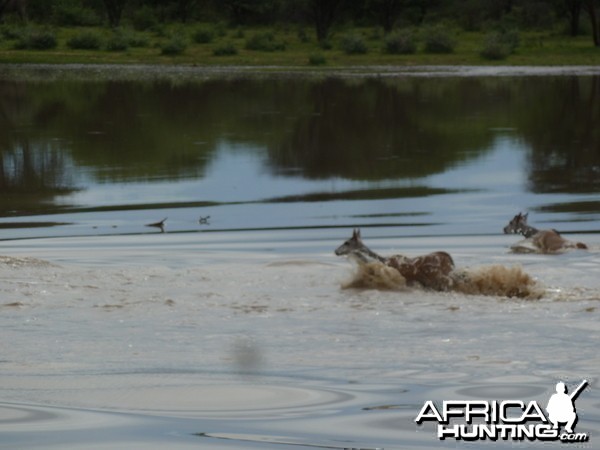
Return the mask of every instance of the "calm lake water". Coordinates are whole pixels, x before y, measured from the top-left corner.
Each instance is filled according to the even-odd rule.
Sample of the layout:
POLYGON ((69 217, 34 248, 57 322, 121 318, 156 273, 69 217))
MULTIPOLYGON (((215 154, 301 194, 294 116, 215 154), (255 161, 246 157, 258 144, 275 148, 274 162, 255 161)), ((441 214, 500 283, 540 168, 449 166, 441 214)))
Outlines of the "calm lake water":
POLYGON ((577 432, 588 433, 593 447, 600 427, 600 405, 598 343, 600 339, 600 69, 508 68, 383 69, 374 77, 361 68, 343 72, 311 73, 193 68, 0 66, 0 448, 54 449, 273 449, 358 448, 366 449, 515 447, 565 448, 563 443, 507 440, 467 443, 452 439, 438 440, 434 426, 417 426, 414 420, 426 400, 535 400, 544 408, 560 380, 573 389, 586 378, 590 384, 577 398, 577 432), (457 265, 501 284, 498 266, 532 276, 540 299, 429 291, 417 288, 344 289, 357 269, 332 251, 359 226, 365 243, 380 253, 416 255, 435 250, 450 251, 457 265), (530 223, 541 228, 554 228, 590 247, 558 255, 514 254, 508 248, 521 238, 502 234, 502 227, 519 211, 528 211, 530 223), (166 218, 164 229, 146 226, 166 218))
POLYGON ((139 81, 112 78, 108 75, 59 77, 43 74, 0 81, 0 239, 34 237, 148 233, 156 230, 144 226, 168 217, 165 231, 192 233, 210 231, 371 227, 392 226, 396 235, 495 235, 517 211, 530 211, 530 222, 571 232, 600 232, 600 135, 600 76, 436 77, 223 77, 214 79, 165 77, 139 81), (199 217, 211 216, 207 223, 199 224, 199 217))

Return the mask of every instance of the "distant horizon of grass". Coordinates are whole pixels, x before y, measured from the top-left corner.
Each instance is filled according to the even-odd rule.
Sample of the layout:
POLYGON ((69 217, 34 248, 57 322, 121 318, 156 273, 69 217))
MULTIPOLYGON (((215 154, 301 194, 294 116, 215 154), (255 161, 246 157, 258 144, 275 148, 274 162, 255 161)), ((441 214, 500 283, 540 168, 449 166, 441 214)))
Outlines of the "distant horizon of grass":
POLYGON ((312 30, 300 28, 261 27, 227 28, 213 26, 215 30, 209 42, 199 43, 194 40, 195 30, 211 28, 210 24, 171 24, 152 31, 137 31, 130 28, 122 28, 116 31, 102 27, 37 27, 49 30, 55 34, 57 43, 55 48, 42 50, 16 48, 17 39, 12 37, 24 28, 5 25, 0 26, 0 63, 95 64, 138 64, 220 66, 266 66, 337 68, 357 66, 472 65, 530 65, 534 66, 567 65, 600 65, 600 48, 594 47, 589 36, 571 37, 547 31, 524 31, 519 33, 520 44, 514 53, 502 59, 486 59, 480 55, 488 33, 451 30, 455 42, 454 51, 447 53, 429 53, 424 50, 423 37, 427 29, 413 29, 418 36, 416 52, 408 54, 389 54, 385 48, 385 35, 381 29, 374 27, 352 27, 335 30, 326 46, 319 45, 312 30), (96 34, 101 41, 99 49, 80 49, 68 47, 75 37, 88 33, 96 34), (254 50, 247 47, 248 40, 266 32, 280 45, 268 50, 254 50), (341 45, 345 35, 350 34, 361 39, 365 49, 360 53, 346 53, 341 45), (175 36, 181 40, 182 50, 171 56, 160 50, 175 36), (109 44, 116 35, 129 42, 116 51, 109 44), (236 51, 222 52, 223 47, 236 51))

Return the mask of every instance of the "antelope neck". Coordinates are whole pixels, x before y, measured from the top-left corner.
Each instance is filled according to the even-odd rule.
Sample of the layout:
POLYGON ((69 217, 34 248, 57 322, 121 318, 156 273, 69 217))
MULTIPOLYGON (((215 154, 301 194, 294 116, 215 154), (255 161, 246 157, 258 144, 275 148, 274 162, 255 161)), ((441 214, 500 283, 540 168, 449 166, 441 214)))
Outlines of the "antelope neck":
POLYGON ((520 229, 521 234, 526 238, 532 237, 533 235, 537 234, 539 230, 535 228, 528 225, 522 225, 520 229))
POLYGON ((387 259, 376 253, 364 245, 363 247, 356 251, 356 252, 361 254, 361 255, 369 257, 369 258, 378 260, 380 262, 384 263, 388 260, 387 259))

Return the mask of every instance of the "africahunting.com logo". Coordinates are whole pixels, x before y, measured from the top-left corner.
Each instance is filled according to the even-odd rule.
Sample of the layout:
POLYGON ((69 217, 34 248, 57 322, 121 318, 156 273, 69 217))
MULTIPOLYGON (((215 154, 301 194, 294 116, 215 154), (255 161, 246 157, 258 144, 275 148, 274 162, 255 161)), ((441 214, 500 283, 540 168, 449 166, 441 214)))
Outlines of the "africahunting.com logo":
POLYGON ((550 398, 544 409, 536 401, 506 400, 501 401, 473 400, 451 400, 442 402, 441 409, 430 400, 426 401, 415 419, 416 423, 420 425, 426 422, 437 422, 437 436, 440 440, 451 439, 471 441, 478 440, 535 440, 573 442, 585 442, 589 440, 588 433, 576 433, 574 429, 578 419, 574 401, 589 383, 585 379, 569 394, 566 385, 562 382, 556 383, 556 391, 550 398))

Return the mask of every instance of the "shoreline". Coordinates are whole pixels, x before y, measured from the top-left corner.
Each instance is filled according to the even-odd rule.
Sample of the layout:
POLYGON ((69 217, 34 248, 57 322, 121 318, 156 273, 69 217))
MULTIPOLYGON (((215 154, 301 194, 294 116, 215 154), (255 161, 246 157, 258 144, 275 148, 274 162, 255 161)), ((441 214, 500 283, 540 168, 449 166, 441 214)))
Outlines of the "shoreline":
POLYGON ((208 79, 216 77, 256 77, 281 78, 296 77, 319 78, 334 77, 353 78, 444 77, 500 77, 545 76, 600 76, 600 66, 591 65, 535 66, 525 66, 499 65, 495 66, 479 65, 364 65, 314 68, 301 66, 270 65, 266 66, 259 65, 211 66, 188 65, 131 64, 81 63, 0 63, 0 81, 21 80, 25 75, 28 80, 50 81, 70 77, 79 79, 104 80, 146 80, 172 78, 181 80, 194 79, 208 79))

